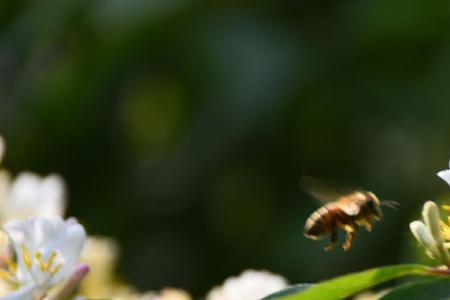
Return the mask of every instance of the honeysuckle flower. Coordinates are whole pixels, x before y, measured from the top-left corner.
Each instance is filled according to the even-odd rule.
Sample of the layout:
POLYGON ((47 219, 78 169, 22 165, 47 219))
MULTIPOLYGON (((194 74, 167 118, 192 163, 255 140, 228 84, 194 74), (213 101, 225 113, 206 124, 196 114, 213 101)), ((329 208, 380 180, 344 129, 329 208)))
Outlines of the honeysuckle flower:
POLYGON ((281 290, 287 287, 288 285, 287 281, 282 276, 263 271, 247 270, 237 277, 232 277, 227 279, 222 286, 216 287, 211 290, 206 297, 206 300, 240 300, 244 299, 249 300, 258 300, 270 294, 281 290))
POLYGON ((450 267, 450 258, 442 237, 441 230, 441 223, 439 209, 435 203, 431 201, 427 201, 423 206, 422 215, 423 221, 418 220, 410 223, 410 228, 414 236, 425 250, 428 255, 432 258, 445 265, 450 267))
POLYGON ((62 178, 58 175, 50 175, 45 177, 41 177, 30 172, 25 172, 18 175, 9 185, 5 184, 7 192, 5 198, 1 199, 0 206, 0 217, 6 222, 11 219, 25 219, 31 217, 42 216, 46 216, 50 217, 57 216, 63 217, 65 209, 65 186, 62 178))
POLYGON ((19 292, 24 289, 35 287, 39 293, 45 294, 48 289, 71 278, 77 269, 78 262, 86 239, 86 234, 84 228, 73 219, 65 221, 59 217, 38 217, 25 220, 13 220, 4 225, 4 229, 9 237, 18 262, 6 261, 8 267, 0 273, 3 278, 12 282, 20 286, 19 292))

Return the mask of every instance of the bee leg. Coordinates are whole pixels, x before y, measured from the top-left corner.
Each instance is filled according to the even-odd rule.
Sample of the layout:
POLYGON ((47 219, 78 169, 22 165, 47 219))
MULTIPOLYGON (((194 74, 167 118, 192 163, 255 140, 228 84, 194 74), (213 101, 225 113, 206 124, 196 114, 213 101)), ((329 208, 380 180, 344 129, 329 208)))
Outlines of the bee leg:
POLYGON ((348 251, 351 247, 353 242, 353 240, 356 234, 356 231, 352 232, 347 232, 346 239, 342 247, 344 251, 348 251))
POLYGON ((368 222, 364 224, 364 228, 369 232, 371 232, 373 227, 372 223, 368 222))
POLYGON ((372 222, 371 224, 372 219, 370 215, 368 216, 367 217, 363 225, 365 229, 369 232, 373 231, 372 230, 373 224, 372 226, 372 222))
POLYGON ((357 231, 357 226, 356 224, 346 225, 345 229, 347 232, 346 238, 344 243, 342 246, 342 247, 344 251, 348 251, 351 247, 355 236, 357 231))
POLYGON ((333 249, 336 245, 338 240, 338 234, 336 229, 333 229, 331 233, 330 239, 330 243, 324 248, 325 251, 329 251, 333 249))

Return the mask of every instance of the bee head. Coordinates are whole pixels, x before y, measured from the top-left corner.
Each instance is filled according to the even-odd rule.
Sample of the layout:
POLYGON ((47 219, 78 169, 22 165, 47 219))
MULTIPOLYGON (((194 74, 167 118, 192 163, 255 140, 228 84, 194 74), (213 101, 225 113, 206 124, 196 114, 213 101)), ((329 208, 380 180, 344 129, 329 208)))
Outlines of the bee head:
POLYGON ((367 200, 366 204, 367 206, 368 212, 373 215, 376 219, 381 219, 383 215, 381 209, 381 203, 377 196, 374 193, 370 192, 366 192, 367 200))

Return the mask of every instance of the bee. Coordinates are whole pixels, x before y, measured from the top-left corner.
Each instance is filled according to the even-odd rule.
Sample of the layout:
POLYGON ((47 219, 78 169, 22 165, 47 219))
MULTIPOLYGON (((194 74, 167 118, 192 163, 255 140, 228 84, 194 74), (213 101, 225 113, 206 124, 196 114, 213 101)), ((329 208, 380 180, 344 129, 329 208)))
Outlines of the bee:
POLYGON ((359 189, 343 194, 338 193, 321 183, 321 182, 309 177, 304 177, 302 180, 302 185, 305 190, 314 197, 326 203, 310 215, 305 224, 304 230, 304 234, 308 239, 316 240, 324 237, 330 234, 330 243, 325 247, 325 251, 330 251, 336 246, 338 239, 338 229, 341 228, 346 232, 346 237, 342 247, 344 251, 348 251, 351 247, 359 226, 363 227, 370 232, 373 226, 373 221, 379 221, 383 217, 381 206, 386 206, 395 209, 398 203, 394 201, 380 201, 378 197, 372 192, 359 189))

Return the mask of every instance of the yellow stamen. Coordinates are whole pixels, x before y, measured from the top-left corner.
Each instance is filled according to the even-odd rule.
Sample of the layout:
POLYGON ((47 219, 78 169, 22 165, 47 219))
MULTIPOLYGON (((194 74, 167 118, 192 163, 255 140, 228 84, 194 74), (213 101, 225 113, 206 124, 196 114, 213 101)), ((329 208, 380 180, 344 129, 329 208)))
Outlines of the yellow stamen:
POLYGON ((57 257, 57 253, 54 251, 53 251, 49 259, 48 260, 46 267, 47 267, 47 270, 49 270, 52 266, 56 257, 57 257))
POLYGON ((54 269, 49 272, 51 273, 49 274, 54 275, 61 269, 62 265, 63 264, 58 264, 54 269))
POLYGON ((22 244, 23 260, 28 269, 31 269, 32 265, 32 258, 28 249, 25 245, 22 244))
POLYGON ((42 253, 38 251, 38 252, 35 253, 35 259, 37 262, 40 268, 43 272, 46 272, 48 268, 47 269, 47 265, 42 261, 42 253))
MULTIPOLYGON (((440 221, 441 233, 442 238, 447 241, 450 241, 450 216, 448 216, 447 219, 447 225, 444 221, 440 221)), ((448 212, 450 212, 450 205, 442 205, 442 208, 448 212)))
MULTIPOLYGON (((39 251, 35 253, 35 259, 37 262, 40 268, 43 272, 47 272, 52 268, 54 261, 57 256, 57 254, 54 250, 51 254, 46 264, 42 258, 42 253, 39 252, 39 251)), ((52 272, 51 270, 50 272, 52 272)))
POLYGON ((446 224, 442 221, 440 221, 441 233, 442 238, 445 240, 450 240, 450 226, 446 224))
POLYGON ((446 224, 446 223, 441 220, 440 221, 441 229, 444 230, 449 230, 450 228, 450 226, 446 224))

